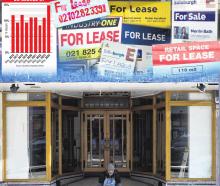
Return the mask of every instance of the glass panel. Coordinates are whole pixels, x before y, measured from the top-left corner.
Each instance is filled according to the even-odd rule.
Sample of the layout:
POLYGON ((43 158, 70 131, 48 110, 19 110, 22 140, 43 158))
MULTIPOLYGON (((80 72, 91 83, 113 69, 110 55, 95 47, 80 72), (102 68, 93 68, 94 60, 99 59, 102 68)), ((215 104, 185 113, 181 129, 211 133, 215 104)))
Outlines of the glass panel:
POLYGON ((46 130, 45 107, 8 107, 6 110, 6 129, 7 147, 6 151, 7 156, 6 163, 6 174, 7 179, 23 179, 45 177, 46 175, 46 130))
POLYGON ((113 140, 114 138, 114 120, 110 119, 110 162, 112 162, 113 164, 114 160, 114 151, 115 151, 114 147, 113 143, 114 144, 113 140))
POLYGON ((84 98, 84 107, 87 108, 128 108, 129 106, 129 99, 127 98, 108 98, 104 97, 106 98, 100 97, 102 98, 98 97, 100 98, 84 98))
POLYGON ((58 115, 58 111, 59 110, 52 108, 52 113, 51 111, 52 117, 51 115, 52 123, 51 121, 52 127, 52 176, 58 175, 59 165, 59 128, 58 115))
POLYGON ((156 126, 157 124, 156 134, 157 148, 156 152, 157 170, 157 174, 161 176, 165 176, 165 135, 166 137, 165 132, 165 110, 164 108, 162 109, 158 109, 157 112, 157 119, 156 126))
POLYGON ((172 93, 171 96, 171 100, 175 101, 190 100, 211 100, 212 98, 212 94, 210 93, 203 93, 195 92, 191 93, 185 92, 174 92, 176 93, 172 93))
POLYGON ((132 106, 136 106, 147 105, 152 105, 153 103, 153 98, 149 97, 151 98, 147 97, 143 98, 145 97, 141 98, 138 98, 132 99, 132 106))
POLYGON ((126 120, 126 115, 110 115, 110 162, 112 162, 114 163, 116 168, 126 168, 127 166, 127 149, 126 145, 127 145, 126 120))
POLYGON ((146 111, 135 111, 133 115, 133 164, 133 168, 135 171, 148 172, 152 172, 152 124, 153 112, 152 110, 148 110, 146 111))
POLYGON ((102 115, 96 115, 92 114, 94 115, 89 115, 92 117, 87 116, 87 142, 88 140, 87 145, 87 167, 103 167, 104 165, 104 116, 102 115))
POLYGON ((58 104, 59 100, 59 96, 56 94, 52 94, 51 99, 53 103, 58 104))
POLYGON ((81 169, 80 154, 81 149, 80 148, 80 116, 79 112, 75 112, 71 111, 63 110, 62 115, 62 141, 63 145, 62 154, 62 167, 63 173, 65 173, 77 171, 81 169))
POLYGON ((45 93, 7 93, 6 97, 7 101, 29 101, 27 100, 32 101, 45 101, 46 98, 45 93))
POLYGON ((165 95, 166 94, 162 93, 158 95, 157 94, 156 101, 157 104, 161 102, 165 102, 165 95))
POLYGON ((31 93, 27 94, 29 95, 29 101, 45 101, 46 97, 45 93, 31 93))
POLYGON ((27 101, 28 99, 28 94, 26 93, 7 93, 6 96, 6 100, 9 101, 27 101))
POLYGON ((212 111, 211 107, 207 106, 186 106, 184 107, 172 107, 171 112, 171 173, 172 177, 177 178, 211 178, 212 172, 212 111))
POLYGON ((62 99, 62 105, 67 106, 72 106, 79 107, 81 102, 81 100, 76 98, 72 98, 64 97, 62 99))

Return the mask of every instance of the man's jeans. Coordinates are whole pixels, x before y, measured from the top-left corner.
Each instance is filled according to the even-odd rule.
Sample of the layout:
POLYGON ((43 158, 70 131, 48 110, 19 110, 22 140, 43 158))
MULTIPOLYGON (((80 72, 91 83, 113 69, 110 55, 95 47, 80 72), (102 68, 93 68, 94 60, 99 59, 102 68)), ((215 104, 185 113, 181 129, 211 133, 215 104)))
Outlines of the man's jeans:
MULTIPOLYGON (((115 185, 117 186, 122 186, 122 184, 120 183, 118 184, 115 185)), ((102 186, 104 185, 99 183, 97 186, 102 186)))

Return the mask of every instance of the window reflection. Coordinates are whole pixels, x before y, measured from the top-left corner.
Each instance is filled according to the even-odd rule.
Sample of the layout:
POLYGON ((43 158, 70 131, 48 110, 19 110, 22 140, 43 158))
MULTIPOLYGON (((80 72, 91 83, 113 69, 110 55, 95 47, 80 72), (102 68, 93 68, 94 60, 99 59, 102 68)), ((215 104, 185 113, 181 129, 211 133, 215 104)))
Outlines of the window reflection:
POLYGON ((79 113, 77 112, 65 110, 63 110, 62 113, 62 142, 63 146, 62 153, 62 169, 63 173, 73 172, 76 171, 80 170, 81 163, 80 162, 80 122, 79 113))
POLYGON ((43 107, 29 107, 29 131, 30 153, 30 166, 29 170, 30 174, 29 176, 34 178, 35 177, 40 177, 45 175, 46 171, 46 129, 45 112, 45 108, 43 107))
POLYGON ((152 172, 152 114, 153 114, 152 110, 147 110, 149 111, 135 111, 133 116, 134 120, 133 125, 133 169, 136 171, 148 172, 152 172))
POLYGON ((126 121, 126 115, 110 115, 110 161, 114 163, 117 169, 118 168, 126 168, 127 166, 127 150, 126 146, 127 142, 127 137, 126 126, 127 128, 126 121))
POLYGON ((52 158, 53 156, 52 161, 53 159, 52 164, 52 176, 58 175, 59 165, 59 130, 58 113, 58 109, 52 108, 52 113, 51 111, 52 117, 51 115, 52 122, 51 120, 52 130, 52 158))
POLYGON ((102 115, 90 114, 92 115, 87 115, 87 167, 104 167, 104 142, 105 144, 104 137, 104 116, 102 115))
POLYGON ((157 110, 157 114, 156 131, 156 137, 157 145, 156 152, 157 170, 157 174, 161 176, 165 176, 165 135, 166 124, 165 115, 165 108, 162 108, 157 110))
POLYGON ((211 118, 212 114, 211 107, 205 106, 183 106, 179 107, 172 107, 171 112, 171 176, 175 178, 210 178, 212 173, 212 147, 211 118))
POLYGON ((6 129, 7 147, 6 151, 7 157, 6 161, 7 168, 6 166, 7 179, 18 179, 39 178, 46 177, 46 126, 45 111, 45 107, 8 107, 6 110, 6 129))

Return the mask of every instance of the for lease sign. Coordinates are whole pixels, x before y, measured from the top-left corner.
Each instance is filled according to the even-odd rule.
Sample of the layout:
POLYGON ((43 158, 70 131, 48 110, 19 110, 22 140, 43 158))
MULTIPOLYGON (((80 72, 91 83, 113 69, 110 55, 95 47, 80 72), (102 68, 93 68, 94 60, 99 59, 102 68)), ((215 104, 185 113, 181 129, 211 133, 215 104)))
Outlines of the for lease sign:
POLYGON ((56 27, 60 27, 80 22, 105 16, 107 16, 109 13, 108 1, 106 0, 58 0, 51 3, 51 7, 55 20, 56 27))
POLYGON ((153 75, 155 79, 160 79, 166 77, 168 81, 189 81, 193 80, 206 81, 218 81, 220 74, 220 41, 211 41, 209 42, 197 42, 172 44, 156 45, 152 46, 153 56, 153 75))
POLYGON ((181 64, 198 63, 209 62, 220 61, 220 42, 193 42, 191 43, 174 44, 160 45, 154 45, 153 48, 153 64, 156 65, 176 65, 181 64))
POLYGON ((101 45, 104 40, 107 40, 115 42, 121 42, 121 30, 122 22, 120 17, 109 17, 105 18, 100 18, 79 23, 78 23, 64 27, 58 31, 59 43, 59 56, 60 62, 64 62, 83 59, 95 59, 100 58, 101 52, 101 45))

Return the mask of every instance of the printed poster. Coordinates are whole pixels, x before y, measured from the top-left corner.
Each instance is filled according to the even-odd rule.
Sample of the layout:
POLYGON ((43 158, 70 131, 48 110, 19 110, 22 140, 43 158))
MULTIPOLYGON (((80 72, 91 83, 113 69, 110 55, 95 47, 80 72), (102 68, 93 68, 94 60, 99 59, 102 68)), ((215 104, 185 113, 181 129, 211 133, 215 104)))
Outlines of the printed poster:
POLYGON ((164 28, 148 27, 140 25, 123 24, 122 27, 122 37, 121 42, 124 44, 143 45, 151 46, 154 44, 163 44, 170 43, 171 41, 171 30, 169 29, 164 28))
POLYGON ((170 2, 155 2, 135 1, 109 1, 109 5, 110 13, 111 16, 119 16, 123 17, 123 24, 141 25, 146 26, 153 27, 166 28, 170 28, 171 26, 171 21, 170 23, 171 18, 170 16, 171 6, 170 2))
POLYGON ((176 43, 194 41, 216 41, 218 36, 218 1, 216 0, 173 0, 172 9, 172 43, 176 43))
POLYGON ((52 12, 55 19, 55 23, 56 27, 60 27, 76 23, 93 19, 103 17, 109 15, 109 10, 108 1, 106 0, 57 0, 51 3, 52 12))
POLYGON ((5 45, 2 49, 2 75, 5 81, 9 81, 14 78, 20 81, 51 81, 56 77, 57 67, 56 29, 53 24, 53 18, 50 11, 50 0, 42 0, 37 2, 33 0, 3 0, 2 7, 2 18, 3 22, 2 27, 2 43, 5 45))
POLYGON ((218 82, 220 75, 220 41, 211 41, 209 42, 194 42, 173 44, 155 45, 152 47, 153 57, 153 79, 156 81, 172 81, 176 82, 185 81, 193 81, 197 80, 203 82, 218 82))
POLYGON ((119 17, 109 17, 105 18, 95 19, 79 23, 78 23, 63 27, 58 30, 59 44, 59 62, 65 62, 77 60, 88 59, 95 59, 100 58, 101 52, 101 45, 104 40, 109 40, 115 42, 121 42, 121 35, 122 19, 119 17))
POLYGON ((136 59, 137 61, 138 48, 133 47, 128 45, 125 45, 108 41, 104 41, 102 47, 102 51, 100 61, 97 65, 97 70, 99 75, 102 76, 110 78, 128 78, 133 76, 134 74, 136 59))

